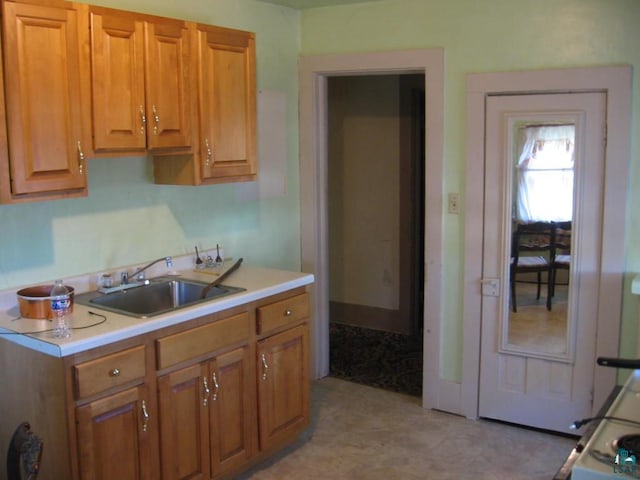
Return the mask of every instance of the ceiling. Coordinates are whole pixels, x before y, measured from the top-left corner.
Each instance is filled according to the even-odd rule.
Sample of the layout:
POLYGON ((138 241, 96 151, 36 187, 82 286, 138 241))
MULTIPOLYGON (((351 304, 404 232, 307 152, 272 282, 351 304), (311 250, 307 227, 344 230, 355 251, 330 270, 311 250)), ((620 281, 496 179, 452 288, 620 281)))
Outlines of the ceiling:
POLYGON ((344 5, 344 4, 365 3, 372 1, 380 1, 378 0, 258 0, 263 2, 286 6, 297 9, 307 9, 320 7, 344 5))

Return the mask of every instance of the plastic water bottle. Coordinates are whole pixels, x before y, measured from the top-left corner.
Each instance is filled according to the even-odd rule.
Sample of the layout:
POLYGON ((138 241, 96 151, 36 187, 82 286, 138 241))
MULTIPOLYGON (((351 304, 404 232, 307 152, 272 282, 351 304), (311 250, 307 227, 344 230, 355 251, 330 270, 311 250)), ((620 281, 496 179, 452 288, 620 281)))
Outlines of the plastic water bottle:
POLYGON ((50 295, 51 299, 51 309, 53 317, 54 326, 53 330, 55 338, 67 338, 71 336, 70 299, 70 291, 63 285, 62 280, 56 280, 50 295))

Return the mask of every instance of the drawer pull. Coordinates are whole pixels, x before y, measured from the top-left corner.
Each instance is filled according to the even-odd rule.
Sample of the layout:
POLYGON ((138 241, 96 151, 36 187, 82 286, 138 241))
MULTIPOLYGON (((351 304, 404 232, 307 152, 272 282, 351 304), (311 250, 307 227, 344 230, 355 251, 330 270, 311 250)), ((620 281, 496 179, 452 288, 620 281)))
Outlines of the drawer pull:
POLYGON ((292 310, 288 309, 286 309, 284 313, 284 315, 288 317, 292 315, 292 310))
POLYGON ((111 377, 115 377, 119 376, 121 372, 118 368, 113 368, 109 373, 109 374, 111 377))
POLYGON ((148 430, 148 425, 150 416, 149 415, 146 407, 146 403, 145 400, 142 400, 142 406, 141 406, 143 422, 142 426, 143 432, 147 432, 148 430))
POLYGON ((215 371, 212 375, 212 382, 214 386, 214 390, 212 398, 213 401, 216 401, 219 390, 219 385, 217 379, 217 377, 215 371))
POLYGON ((267 374, 269 367, 267 362, 266 355, 263 353, 261 356, 262 363, 263 367, 262 380, 267 380, 267 374))
POLYGON ((210 391, 206 377, 203 377, 203 406, 206 407, 208 406, 208 402, 210 394, 210 391))

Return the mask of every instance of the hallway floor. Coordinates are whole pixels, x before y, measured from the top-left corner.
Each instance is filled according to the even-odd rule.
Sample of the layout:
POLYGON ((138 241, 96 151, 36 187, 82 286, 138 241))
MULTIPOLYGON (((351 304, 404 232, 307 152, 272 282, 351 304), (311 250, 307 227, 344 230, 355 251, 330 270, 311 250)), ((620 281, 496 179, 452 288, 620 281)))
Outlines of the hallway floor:
POLYGON ((421 336, 413 336, 330 322, 330 375, 354 382, 421 397, 422 393, 423 340, 421 336))
POLYGON ((490 479, 494 480, 551 479, 575 444, 573 439, 481 420, 475 421, 438 411, 422 409, 419 398, 366 386, 330 377, 312 384, 312 423, 306 438, 270 462, 249 472, 240 478, 256 480, 309 479, 319 480, 330 479, 361 480, 490 479))

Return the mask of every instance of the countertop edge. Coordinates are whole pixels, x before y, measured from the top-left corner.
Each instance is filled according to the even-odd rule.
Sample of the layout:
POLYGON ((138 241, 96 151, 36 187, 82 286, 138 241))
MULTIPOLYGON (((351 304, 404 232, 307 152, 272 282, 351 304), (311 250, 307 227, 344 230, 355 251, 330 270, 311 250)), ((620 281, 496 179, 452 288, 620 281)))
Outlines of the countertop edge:
POLYGON ((314 283, 314 275, 301 272, 289 272, 280 270, 258 269, 247 268, 243 271, 239 271, 227 284, 247 288, 247 290, 218 300, 189 307, 147 319, 138 319, 76 304, 74 308, 74 323, 81 323, 81 317, 89 318, 88 325, 95 323, 96 319, 90 317, 89 311, 94 311, 106 317, 105 321, 111 325, 108 330, 98 334, 85 336, 79 339, 75 336, 61 341, 51 338, 40 338, 48 332, 24 334, 6 327, 6 321, 0 324, 0 336, 12 342, 42 353, 56 357, 64 357, 171 326, 196 318, 252 302, 293 289, 314 283), (271 274, 276 278, 272 281, 263 280, 260 285, 250 286, 251 281, 242 282, 250 277, 252 272, 258 270, 267 276, 271 274), (118 322, 128 324, 124 326, 117 326, 118 322))

